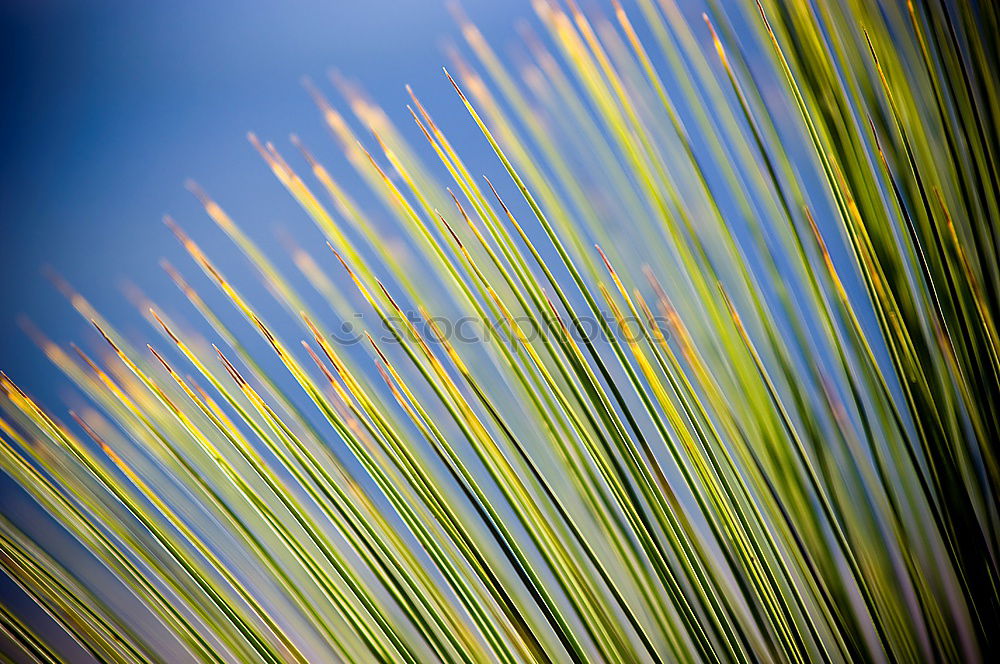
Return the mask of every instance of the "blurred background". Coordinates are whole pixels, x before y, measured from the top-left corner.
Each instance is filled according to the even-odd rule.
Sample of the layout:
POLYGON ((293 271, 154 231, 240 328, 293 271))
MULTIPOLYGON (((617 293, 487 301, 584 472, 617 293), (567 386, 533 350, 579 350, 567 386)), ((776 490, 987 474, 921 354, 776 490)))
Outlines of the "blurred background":
MULTIPOLYGON (((219 264, 245 276, 247 268, 232 243, 218 230, 183 184, 188 177, 197 180, 282 266, 275 228, 286 228, 317 257, 327 257, 320 235, 246 140, 250 129, 302 164, 287 136, 295 131, 349 187, 356 179, 300 81, 308 75, 332 97, 337 96, 327 76, 332 67, 358 82, 417 141, 422 141, 407 116, 405 84, 411 84, 454 139, 481 138, 442 72, 446 44, 461 39, 445 2, 437 0, 298 0, 134 2, 130 0, 0 0, 0 123, 3 139, 0 187, 0 369, 64 418, 67 405, 66 381, 20 328, 19 319, 25 316, 57 342, 97 349, 95 332, 43 274, 45 265, 59 273, 126 334, 143 341, 156 337, 125 294, 131 287, 141 289, 167 311, 192 311, 157 263, 165 256, 189 275, 198 273, 160 218, 171 213, 219 264)), ((0 481, 0 511, 30 530, 54 552, 61 552, 99 574, 91 560, 74 555, 75 547, 5 475, 0 481)), ((532 15, 529 1, 463 0, 464 9, 501 46, 514 40, 516 19, 532 15)), ((35 608, 0 574, 0 597, 72 653, 80 654, 60 631, 49 631, 35 608)), ((251 276, 239 285, 259 303, 273 301, 254 291, 257 283, 251 276)), ((363 197, 365 187, 351 188, 363 197)))
MULTIPOLYGON (((183 184, 186 178, 196 179, 264 246, 275 243, 274 227, 312 230, 311 225, 245 138, 250 130, 297 158, 287 136, 295 131, 336 176, 354 177, 300 81, 306 75, 335 97, 327 76, 331 67, 360 83, 406 130, 410 129, 404 84, 412 84, 440 122, 448 123, 459 138, 474 129, 442 72, 445 44, 461 39, 443 0, 297 0, 132 2, 124 0, 0 0, 0 39, 3 99, 0 112, 4 148, 0 168, 0 368, 52 406, 62 380, 16 323, 23 313, 60 343, 89 337, 91 332, 42 273, 49 264, 126 332, 149 332, 121 291, 128 279, 168 309, 183 298, 156 263, 163 255, 188 268, 177 243, 160 219, 169 212, 192 233, 215 260, 236 252, 232 244, 215 228, 183 184)), ((499 47, 514 40, 516 20, 533 14, 528 1, 465 0, 462 6, 499 47)))

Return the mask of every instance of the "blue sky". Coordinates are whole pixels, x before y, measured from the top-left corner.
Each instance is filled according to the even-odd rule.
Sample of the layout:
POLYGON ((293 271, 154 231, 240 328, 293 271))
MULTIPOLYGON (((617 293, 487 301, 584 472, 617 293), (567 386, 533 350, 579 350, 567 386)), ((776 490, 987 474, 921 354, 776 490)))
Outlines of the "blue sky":
MULTIPOLYGON (((49 262, 111 318, 142 325, 118 289, 125 276, 169 306, 177 296, 156 263, 162 255, 180 260, 180 250, 159 219, 168 212, 192 229, 210 252, 232 252, 232 245, 206 227, 203 213, 181 184, 192 176, 218 198, 250 232, 268 243, 276 224, 298 227, 309 225, 246 141, 248 129, 288 150, 288 133, 298 132, 335 169, 346 169, 299 80, 304 74, 321 81, 331 66, 356 79, 404 125, 405 83, 414 85, 440 121, 454 120, 455 130, 472 129, 439 68, 446 62, 442 44, 459 36, 444 2, 433 0, 336 0, 131 2, 122 0, 3 0, 0 4, 4 158, 0 162, 0 271, 0 367, 41 397, 57 397, 59 379, 15 324, 17 314, 26 313, 59 342, 86 339, 90 332, 39 272, 49 262)), ((466 0, 463 5, 480 26, 502 43, 513 41, 515 20, 532 15, 528 1, 466 0)))

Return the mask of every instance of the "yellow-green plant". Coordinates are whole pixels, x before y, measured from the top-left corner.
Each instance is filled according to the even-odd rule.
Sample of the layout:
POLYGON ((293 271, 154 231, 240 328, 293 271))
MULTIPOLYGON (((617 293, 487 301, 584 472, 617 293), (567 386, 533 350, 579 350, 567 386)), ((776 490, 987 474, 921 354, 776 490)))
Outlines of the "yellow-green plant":
MULTIPOLYGON (((535 0, 536 28, 525 27, 517 58, 507 63, 458 10, 464 46, 450 54, 456 97, 485 141, 454 144, 412 90, 409 110, 418 130, 403 131, 352 82, 334 76, 346 115, 310 82, 307 86, 336 140, 375 198, 356 198, 293 136, 303 158, 296 168, 271 144, 249 139, 334 250, 289 248, 301 275, 288 276, 197 184, 190 187, 288 315, 271 323, 177 223, 167 221, 192 259, 234 308, 224 312, 168 263, 164 267, 204 320, 199 332, 137 296, 159 340, 139 350, 65 283, 58 284, 106 343, 99 354, 63 349, 32 330, 43 351, 83 393, 69 419, 55 416, 4 375, 0 415, 2 466, 149 614, 125 616, 86 575, 77 574, 6 518, 0 520, 2 569, 80 646, 100 662, 162 662, 167 640, 198 662, 824 662, 980 661, 1000 647, 997 442, 1000 438, 1000 359, 995 318, 1000 310, 1000 22, 996 3, 973 0, 707 1, 695 11, 675 0, 640 0, 587 11, 535 0), (480 178, 463 160, 486 145, 495 154, 494 175, 480 178)), ((59 650, 0 601, 0 623, 9 641, 42 663, 63 661, 59 650)))

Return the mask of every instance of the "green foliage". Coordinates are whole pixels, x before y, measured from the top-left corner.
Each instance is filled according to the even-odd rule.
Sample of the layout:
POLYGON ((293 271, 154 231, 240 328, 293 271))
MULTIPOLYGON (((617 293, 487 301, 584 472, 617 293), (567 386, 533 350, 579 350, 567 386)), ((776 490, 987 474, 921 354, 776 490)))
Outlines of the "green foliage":
MULTIPOLYGON (((411 90, 416 131, 402 132, 354 84, 335 77, 350 118, 308 83, 324 119, 378 204, 359 203, 294 136, 311 176, 302 180, 273 145, 250 141, 335 250, 320 257, 289 247, 300 275, 286 276, 197 184, 190 187, 289 315, 273 328, 176 223, 167 221, 191 257, 224 297, 205 298, 171 265, 163 265, 203 320, 199 327, 174 322, 150 302, 139 302, 162 343, 141 352, 65 283, 58 285, 107 342, 98 354, 69 353, 32 330, 42 349, 82 394, 65 424, 3 375, 0 420, 1 465, 149 614, 137 617, 5 518, 0 521, 2 567, 78 644, 100 662, 161 662, 167 640, 198 662, 703 662, 980 661, 997 649, 1000 365, 995 319, 1000 308, 1000 110, 998 13, 990 1, 707 2, 702 21, 672 0, 642 0, 589 13, 535 1, 541 35, 526 27, 515 72, 459 12, 467 54, 452 53, 455 91, 498 161, 493 181, 477 177, 411 90), (355 345, 333 332, 350 319, 368 336, 355 345), (357 142, 356 126, 374 135, 377 158, 357 142), (475 343, 459 333, 457 321, 478 323, 475 343)), ((0 625, 9 641, 40 662, 60 662, 62 655, 2 604, 0 625)))

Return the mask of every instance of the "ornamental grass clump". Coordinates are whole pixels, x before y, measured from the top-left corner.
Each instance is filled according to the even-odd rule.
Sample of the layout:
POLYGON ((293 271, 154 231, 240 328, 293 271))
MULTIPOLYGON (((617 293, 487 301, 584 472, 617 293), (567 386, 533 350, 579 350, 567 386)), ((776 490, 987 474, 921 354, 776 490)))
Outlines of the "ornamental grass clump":
POLYGON ((173 315, 137 295, 151 326, 143 349, 61 280, 72 307, 93 323, 91 350, 61 347, 27 325, 40 347, 81 393, 72 412, 49 410, 29 395, 30 377, 0 378, 1 467, 84 549, 90 566, 116 581, 103 586, 4 518, 0 522, 2 569, 50 616, 53 633, 41 633, 1 601, 0 622, 9 642, 40 662, 64 662, 67 636, 99 662, 174 662, 176 651, 192 662, 503 662, 981 662, 1000 647, 1000 578, 998 574, 1000 226, 1000 14, 995 3, 966 0, 754 2, 708 1, 695 12, 673 0, 637 0, 580 10, 573 1, 534 0, 535 22, 524 25, 517 57, 508 62, 457 9, 464 45, 447 53, 453 99, 411 97, 408 113, 388 116, 351 80, 305 84, 334 138, 370 192, 349 191, 295 136, 287 149, 250 135, 250 142, 330 246, 287 246, 299 274, 288 274, 197 184, 189 187, 246 259, 248 274, 225 274, 197 244, 196 220, 166 221, 191 261, 162 267, 193 306, 173 315), (448 104, 462 105, 483 140, 452 141, 430 111, 448 104), (281 306, 266 312, 242 292, 257 277, 281 306), (485 178, 466 163, 490 155, 485 178))

